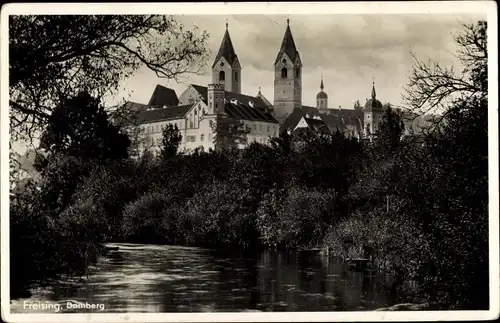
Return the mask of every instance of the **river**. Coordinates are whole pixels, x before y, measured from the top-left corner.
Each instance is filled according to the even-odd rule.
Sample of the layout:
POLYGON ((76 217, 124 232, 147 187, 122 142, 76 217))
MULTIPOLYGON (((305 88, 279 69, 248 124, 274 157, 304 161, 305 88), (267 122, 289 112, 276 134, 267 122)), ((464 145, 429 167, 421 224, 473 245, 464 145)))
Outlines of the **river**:
MULTIPOLYGON (((53 286, 33 289, 30 298, 13 300, 11 306, 11 313, 34 313, 47 311, 26 308, 26 304, 35 302, 58 303, 63 304, 67 302, 104 304, 104 312, 172 312, 297 311, 364 311, 392 305, 398 301, 390 299, 386 285, 389 278, 379 273, 361 273, 348 270, 341 260, 333 257, 327 257, 311 252, 288 252, 266 251, 257 256, 251 257, 220 255, 205 249, 163 245, 107 244, 119 249, 99 258, 97 264, 92 267, 87 279, 70 281, 53 286)), ((63 307, 60 312, 72 311, 63 307)))

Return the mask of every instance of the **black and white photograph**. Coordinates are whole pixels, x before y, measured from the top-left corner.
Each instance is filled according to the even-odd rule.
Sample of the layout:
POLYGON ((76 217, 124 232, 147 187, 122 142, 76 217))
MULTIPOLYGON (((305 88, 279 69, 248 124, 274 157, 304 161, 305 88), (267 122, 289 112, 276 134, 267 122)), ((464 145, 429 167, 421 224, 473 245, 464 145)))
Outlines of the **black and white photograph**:
POLYGON ((1 203, 2 319, 7 322, 312 321, 451 320, 495 319, 499 317, 498 136, 498 70, 497 9, 494 1, 255 3, 211 3, 7 4, 1 8, 1 203))

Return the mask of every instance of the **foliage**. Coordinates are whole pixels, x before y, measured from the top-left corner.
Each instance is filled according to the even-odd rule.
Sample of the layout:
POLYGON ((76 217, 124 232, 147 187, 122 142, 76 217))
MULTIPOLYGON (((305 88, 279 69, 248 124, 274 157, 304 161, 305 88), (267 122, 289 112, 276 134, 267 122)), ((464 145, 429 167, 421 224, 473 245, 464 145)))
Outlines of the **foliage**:
MULTIPOLYGON (((430 133, 402 138, 403 126, 399 115, 388 108, 375 141, 366 143, 346 138, 340 133, 330 134, 306 132, 299 135, 281 134, 267 145, 253 143, 240 150, 234 149, 245 132, 239 125, 228 119, 215 125, 219 137, 214 151, 181 155, 176 153, 179 137, 174 128, 165 131, 165 159, 146 155, 137 160, 117 160, 104 164, 83 158, 77 153, 68 154, 70 145, 63 145, 52 155, 43 171, 39 189, 28 183, 25 192, 17 192, 11 207, 13 245, 29 255, 34 250, 41 252, 30 259, 13 258, 13 268, 36 265, 42 268, 31 277, 43 277, 49 273, 61 272, 68 261, 85 262, 91 247, 107 239, 154 243, 168 243, 221 248, 252 248, 263 247, 308 248, 326 245, 337 255, 348 257, 373 257, 375 264, 393 272, 399 283, 405 280, 418 280, 417 294, 438 309, 483 309, 488 307, 488 105, 486 87, 486 60, 482 59, 485 22, 467 28, 463 36, 457 38, 465 47, 463 54, 467 68, 462 76, 452 78, 443 68, 431 70, 417 62, 410 87, 416 108, 424 102, 445 107, 441 123, 430 133), (472 95, 453 96, 460 82, 466 82, 477 91, 472 95), (71 246, 76 254, 67 252, 54 246, 71 246), (40 251, 51 246, 56 252, 40 251), (430 93, 440 94, 440 98, 425 95, 430 93), (435 92, 437 86, 445 92, 435 92)), ((97 150, 96 159, 100 159, 106 150, 97 150)), ((464 88, 455 93, 469 91, 464 88)))
POLYGON ((250 133, 250 129, 246 128, 243 122, 231 118, 224 115, 220 115, 217 119, 212 125, 213 139, 214 146, 216 150, 232 149, 239 148, 244 146, 248 143, 248 139, 247 135, 250 133))
POLYGON ((321 243, 327 228, 334 223, 337 218, 335 208, 335 201, 336 197, 333 191, 322 192, 317 190, 298 187, 294 187, 287 190, 272 190, 266 195, 257 212, 257 226, 262 239, 265 245, 276 246, 297 247, 301 248, 316 247, 321 243))
POLYGON ((161 153, 162 159, 167 159, 174 156, 178 153, 178 149, 180 145, 182 140, 182 136, 177 126, 178 125, 174 125, 168 124, 163 131, 162 140, 161 153))
POLYGON ((172 243, 176 242, 176 227, 179 208, 175 203, 174 196, 162 193, 147 193, 125 207, 123 214, 123 233, 125 238, 135 242, 139 237, 141 242, 158 243, 172 243))
POLYGON ((42 129, 54 108, 68 97, 73 97, 82 91, 86 91, 97 97, 115 94, 123 80, 129 77, 143 65, 155 72, 157 76, 170 79, 179 77, 186 73, 198 73, 202 68, 206 55, 207 33, 199 34, 197 30, 187 30, 172 17, 156 15, 36 15, 19 15, 9 17, 9 75, 11 118, 11 127, 16 135, 32 138, 38 130, 42 129))
POLYGON ((40 146, 51 154, 60 153, 81 159, 85 159, 103 161, 126 158, 128 157, 127 151, 130 144, 128 136, 120 133, 118 129, 108 121, 108 116, 98 99, 94 98, 87 92, 82 92, 75 96, 64 100, 62 104, 56 107, 53 112, 48 118, 47 126, 41 139, 40 146))
POLYGON ((382 152, 387 155, 393 153, 400 145, 401 140, 404 133, 404 124, 399 114, 389 105, 385 111, 384 115, 378 129, 376 136, 376 143, 379 147, 379 149, 386 150, 382 152))

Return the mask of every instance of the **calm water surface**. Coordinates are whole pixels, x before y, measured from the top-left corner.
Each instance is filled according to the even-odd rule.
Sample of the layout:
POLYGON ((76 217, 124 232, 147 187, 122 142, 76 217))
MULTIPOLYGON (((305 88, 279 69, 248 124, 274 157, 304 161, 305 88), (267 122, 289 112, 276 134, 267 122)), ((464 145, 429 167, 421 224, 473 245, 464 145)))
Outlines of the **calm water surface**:
MULTIPOLYGON (((358 273, 347 270, 341 260, 331 257, 325 257, 315 253, 266 251, 255 257, 219 255, 209 250, 174 246, 127 244, 109 244, 110 247, 119 247, 119 251, 113 251, 100 259, 84 282, 71 281, 59 286, 34 289, 30 298, 12 301, 11 312, 16 313, 32 313, 37 311, 27 310, 23 304, 33 302, 62 303, 62 311, 69 312, 64 307, 67 301, 105 304, 104 312, 158 312, 251 311, 357 311, 370 310, 394 304, 385 287, 390 278, 378 273, 358 273)), ((39 312, 55 312, 51 310, 39 312)))

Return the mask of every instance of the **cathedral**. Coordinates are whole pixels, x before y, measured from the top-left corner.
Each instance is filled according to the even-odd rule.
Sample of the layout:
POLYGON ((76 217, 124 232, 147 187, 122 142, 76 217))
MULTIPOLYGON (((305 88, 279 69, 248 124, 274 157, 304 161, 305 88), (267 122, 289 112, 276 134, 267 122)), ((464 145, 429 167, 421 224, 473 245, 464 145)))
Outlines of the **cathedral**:
POLYGON ((134 102, 127 102, 126 110, 135 111, 133 124, 138 126, 142 133, 139 151, 149 150, 154 153, 158 153, 162 139, 162 130, 169 124, 177 126, 182 135, 181 151, 188 153, 196 149, 207 151, 214 148, 214 139, 217 135, 214 125, 225 119, 236 120, 247 129, 247 140, 242 146, 252 142, 267 143, 273 137, 284 131, 291 133, 309 128, 318 131, 334 132, 339 131, 349 137, 360 138, 375 132, 386 108, 376 99, 375 83, 372 88, 371 99, 367 100, 364 108, 350 109, 329 107, 327 94, 324 90, 323 76, 319 84, 319 92, 316 97, 316 107, 302 105, 302 60, 293 38, 289 20, 287 24, 274 64, 274 100, 272 104, 260 91, 255 95, 246 95, 241 93, 243 78, 243 66, 239 59, 232 42, 227 24, 220 48, 212 64, 212 83, 205 86, 191 83, 178 97, 174 90, 161 85, 157 85, 147 105, 134 102))

